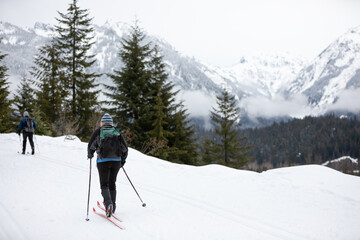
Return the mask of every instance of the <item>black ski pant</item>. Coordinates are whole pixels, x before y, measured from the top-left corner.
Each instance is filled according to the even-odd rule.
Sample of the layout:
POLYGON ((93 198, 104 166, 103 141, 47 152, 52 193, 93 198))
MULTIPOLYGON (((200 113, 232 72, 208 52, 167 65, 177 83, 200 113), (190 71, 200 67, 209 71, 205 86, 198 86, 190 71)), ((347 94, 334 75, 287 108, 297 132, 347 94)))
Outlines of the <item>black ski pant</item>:
POLYGON ((123 164, 119 161, 107 161, 109 162, 105 162, 97 163, 97 166, 99 174, 101 190, 102 195, 104 199, 104 201, 106 208, 109 204, 113 204, 114 210, 116 206, 116 181, 117 175, 119 171, 123 164))
POLYGON ((33 136, 33 132, 29 132, 23 131, 23 150, 22 148, 23 153, 25 153, 26 147, 27 138, 29 138, 30 145, 33 153, 34 151, 34 147, 33 136))

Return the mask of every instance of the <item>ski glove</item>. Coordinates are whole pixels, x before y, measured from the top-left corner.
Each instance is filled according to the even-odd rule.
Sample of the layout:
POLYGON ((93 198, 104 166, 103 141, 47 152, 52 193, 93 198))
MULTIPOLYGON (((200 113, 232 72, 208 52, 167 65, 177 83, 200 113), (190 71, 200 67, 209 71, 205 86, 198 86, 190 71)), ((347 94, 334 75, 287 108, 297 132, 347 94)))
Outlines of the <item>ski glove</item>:
POLYGON ((88 149, 88 154, 87 155, 88 159, 92 159, 94 156, 94 150, 88 149))
POLYGON ((121 161, 121 167, 123 167, 125 165, 126 161, 127 160, 123 159, 121 161))

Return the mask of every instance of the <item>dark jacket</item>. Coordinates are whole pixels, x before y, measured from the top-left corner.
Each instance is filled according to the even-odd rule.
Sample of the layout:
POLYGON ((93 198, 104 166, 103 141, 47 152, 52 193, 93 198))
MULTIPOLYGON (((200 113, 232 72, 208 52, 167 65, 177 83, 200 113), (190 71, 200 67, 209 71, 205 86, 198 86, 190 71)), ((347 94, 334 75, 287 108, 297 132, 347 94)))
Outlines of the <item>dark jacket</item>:
MULTIPOLYGON (((29 116, 24 117, 22 120, 21 120, 19 125, 18 128, 18 130, 19 134, 21 130, 27 131, 24 129, 28 126, 27 125, 26 119, 29 119, 29 116)), ((34 120, 32 119, 31 119, 33 123, 34 129, 35 130, 37 126, 34 120)))
POLYGON ((88 157, 91 158, 94 154, 95 150, 97 153, 97 162, 117 161, 121 161, 125 162, 126 159, 128 154, 128 148, 126 142, 122 136, 121 133, 118 137, 122 147, 121 152, 122 152, 122 156, 121 157, 103 158, 100 153, 100 146, 101 142, 100 137, 100 132, 101 128, 99 128, 94 131, 88 144, 88 157))

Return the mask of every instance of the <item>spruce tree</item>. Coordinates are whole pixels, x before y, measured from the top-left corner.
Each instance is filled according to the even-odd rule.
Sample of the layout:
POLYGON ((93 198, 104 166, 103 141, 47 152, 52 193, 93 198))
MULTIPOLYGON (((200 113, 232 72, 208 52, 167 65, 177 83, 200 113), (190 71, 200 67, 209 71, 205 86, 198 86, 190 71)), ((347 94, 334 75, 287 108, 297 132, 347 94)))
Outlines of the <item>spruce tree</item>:
POLYGON ((63 82, 63 74, 61 71, 61 66, 60 61, 61 53, 57 47, 52 43, 44 46, 39 49, 39 54, 35 58, 35 65, 32 69, 31 74, 36 78, 35 82, 38 87, 36 91, 37 98, 36 103, 39 108, 43 114, 43 121, 47 122, 49 126, 54 123, 60 116, 60 114, 64 112, 64 103, 63 99, 65 99, 67 92, 63 82))
POLYGON ((216 140, 216 138, 211 138, 212 132, 211 132, 210 136, 206 136, 204 139, 203 146, 203 151, 201 155, 202 159, 202 163, 207 164, 212 164, 217 163, 218 156, 215 154, 221 152, 221 148, 220 146, 215 144, 216 140))
POLYGON ((204 148, 211 152, 211 155, 215 157, 216 162, 230 166, 239 168, 243 166, 250 160, 248 156, 251 146, 242 146, 241 144, 247 137, 239 137, 238 132, 239 128, 241 125, 239 117, 239 109, 236 105, 235 96, 230 95, 230 93, 224 88, 220 96, 217 96, 217 108, 213 108, 210 114, 215 133, 219 138, 212 142, 211 146, 205 146, 204 148))
POLYGON ((193 165, 197 165, 197 160, 198 154, 196 149, 197 147, 195 143, 196 139, 194 137, 195 132, 188 118, 188 114, 185 112, 187 111, 182 104, 179 104, 175 114, 173 116, 170 123, 172 135, 169 138, 169 145, 170 149, 169 154, 169 160, 174 162, 178 162, 193 165))
POLYGON ((148 119, 151 119, 153 128, 149 133, 149 137, 154 137, 160 141, 160 143, 166 143, 168 147, 161 148, 157 156, 170 161, 195 165, 197 161, 197 155, 193 128, 190 124, 186 110, 182 103, 176 103, 176 96, 179 92, 173 90, 174 86, 168 79, 168 75, 166 71, 166 66, 164 63, 163 58, 156 45, 152 50, 152 55, 150 63, 151 79, 149 87, 149 91, 153 94, 149 94, 149 105, 153 106, 148 119))
POLYGON ((195 163, 196 154, 193 137, 194 133, 187 119, 188 116, 183 108, 182 104, 176 103, 176 98, 177 91, 173 90, 174 85, 168 82, 168 76, 164 62, 157 46, 151 47, 151 42, 145 42, 146 35, 136 23, 131 29, 130 35, 121 42, 122 47, 119 54, 125 66, 120 70, 114 70, 114 73, 107 75, 113 80, 114 86, 105 85, 109 91, 105 94, 111 99, 107 102, 109 105, 108 111, 114 115, 121 128, 125 130, 129 129, 132 134, 131 141, 131 145, 142 152, 168 160, 179 162, 183 162, 191 164, 195 163))
POLYGON ((38 135, 52 135, 53 131, 52 132, 51 126, 47 119, 48 119, 46 115, 40 108, 38 105, 34 105, 33 108, 32 115, 31 113, 30 117, 35 120, 37 127, 35 133, 38 135))
POLYGON ((58 48, 62 50, 62 65, 66 80, 66 85, 70 95, 69 104, 71 109, 69 109, 74 121, 79 127, 78 133, 81 138, 88 138, 91 133, 92 126, 90 126, 90 120, 94 114, 94 110, 97 104, 97 96, 99 91, 95 90, 98 85, 94 82, 99 75, 95 73, 90 72, 89 68, 95 63, 94 55, 89 55, 89 50, 95 42, 92 42, 94 29, 91 25, 92 18, 89 18, 88 10, 80 9, 77 4, 77 0, 73 0, 65 14, 58 12, 61 17, 56 20, 60 23, 55 27, 59 36, 56 39, 56 44, 58 48))
POLYGON ((167 143, 167 137, 171 134, 167 129, 166 131, 165 126, 169 124, 166 121, 166 117, 167 117, 164 111, 165 107, 161 95, 160 91, 155 99, 156 103, 153 107, 153 117, 154 119, 152 125, 153 129, 148 132, 149 136, 149 137, 153 137, 161 141, 166 141, 167 143))
POLYGON ((34 90, 32 85, 33 85, 32 81, 25 76, 23 76, 19 86, 16 92, 14 99, 14 103, 18 112, 18 117, 22 117, 25 110, 31 115, 33 112, 35 103, 35 99, 34 94, 35 96, 34 90))
MULTIPOLYGON (((161 147, 162 144, 167 146, 169 142, 169 138, 173 135, 170 128, 170 124, 171 118, 174 114, 177 106, 175 103, 175 97, 177 93, 173 91, 174 85, 168 82, 168 75, 166 72, 165 65, 163 61, 163 58, 159 52, 157 45, 152 50, 152 55, 150 63, 151 79, 150 77, 149 92, 150 92, 148 101, 150 106, 152 106, 152 111, 149 112, 148 118, 152 124, 152 129, 148 133, 149 138, 155 138, 161 147)), ((168 159, 168 147, 163 146, 160 150, 161 154, 154 153, 154 156, 160 157, 163 159, 168 159)))
POLYGON ((119 55, 124 65, 121 70, 114 70, 114 74, 107 74, 112 79, 114 86, 104 85, 110 91, 104 94, 111 99, 107 102, 109 105, 108 111, 113 114, 115 119, 123 130, 129 129, 132 134, 132 138, 131 145, 140 151, 147 139, 146 133, 151 129, 151 123, 148 118, 150 109, 148 102, 149 96, 151 93, 148 88, 150 81, 149 60, 151 51, 150 48, 150 43, 144 43, 145 34, 136 23, 132 27, 129 36, 121 42, 122 47, 120 51, 119 55))
MULTIPOLYGON (((10 118, 11 114, 11 100, 9 100, 9 95, 10 93, 8 89, 9 86, 7 80, 7 75, 6 73, 8 69, 6 66, 1 64, 6 55, 4 54, 3 56, 0 52, 0 133, 9 132, 11 131, 11 122, 10 118)), ((1 38, 0 41, 1 43, 1 38)))

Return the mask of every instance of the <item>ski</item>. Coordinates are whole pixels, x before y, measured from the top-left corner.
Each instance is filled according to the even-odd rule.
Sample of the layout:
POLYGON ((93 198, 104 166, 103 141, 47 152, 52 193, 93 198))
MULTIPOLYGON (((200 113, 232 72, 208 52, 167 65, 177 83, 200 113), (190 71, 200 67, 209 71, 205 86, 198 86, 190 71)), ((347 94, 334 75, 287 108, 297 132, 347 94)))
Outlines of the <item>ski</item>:
POLYGON ((18 151, 17 153, 23 155, 31 155, 31 153, 29 152, 25 152, 27 153, 21 154, 23 153, 18 151))
MULTIPOLYGON (((106 212, 105 208, 103 208, 105 207, 101 205, 99 201, 97 201, 97 204, 100 209, 106 212)), ((115 219, 120 222, 124 222, 118 218, 113 214, 111 216, 115 219)))
POLYGON ((119 225, 111 219, 106 217, 106 215, 98 212, 94 209, 96 208, 93 208, 93 212, 98 215, 106 219, 122 230, 125 230, 125 228, 119 225))

